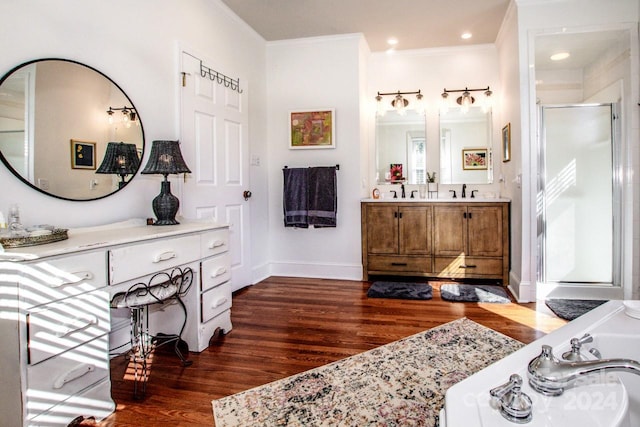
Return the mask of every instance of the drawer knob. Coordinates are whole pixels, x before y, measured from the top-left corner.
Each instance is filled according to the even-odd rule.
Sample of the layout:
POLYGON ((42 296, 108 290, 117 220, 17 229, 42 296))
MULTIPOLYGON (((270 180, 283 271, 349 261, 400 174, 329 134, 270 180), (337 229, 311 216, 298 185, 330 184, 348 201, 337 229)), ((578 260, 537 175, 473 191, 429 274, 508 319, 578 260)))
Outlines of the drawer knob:
POLYGON ((464 269, 469 268, 475 268, 478 266, 469 264, 467 265, 461 265, 458 267, 464 269))
POLYGON ((68 336, 76 332, 78 332, 98 324, 98 317, 94 315, 89 318, 83 318, 85 319, 77 318, 73 319, 72 321, 62 326, 62 330, 61 330, 56 333, 56 337, 60 338, 68 336))
POLYGON ((209 249, 214 249, 219 247, 224 246, 225 242, 222 240, 216 240, 210 243, 209 244, 209 249))
POLYGON ((216 271, 211 274, 211 277, 214 278, 222 275, 226 273, 227 271, 226 267, 219 267, 216 271))
POLYGON ((154 255, 153 262, 156 263, 166 261, 177 257, 176 253, 173 251, 167 251, 162 253, 154 255))
POLYGON ((69 274, 72 276, 72 278, 68 280, 62 281, 51 286, 53 288, 57 288, 69 285, 76 284, 80 283, 85 280, 90 280, 94 278, 93 272, 89 271, 80 271, 69 274))
POLYGON ((61 389, 64 385, 81 377, 91 372, 95 371, 96 368, 95 365, 89 364, 83 364, 79 366, 60 376, 54 381, 53 385, 53 389, 61 389))
POLYGON ((228 302, 228 298, 224 297, 215 301, 213 305, 212 304, 212 309, 214 309, 223 305, 228 302))

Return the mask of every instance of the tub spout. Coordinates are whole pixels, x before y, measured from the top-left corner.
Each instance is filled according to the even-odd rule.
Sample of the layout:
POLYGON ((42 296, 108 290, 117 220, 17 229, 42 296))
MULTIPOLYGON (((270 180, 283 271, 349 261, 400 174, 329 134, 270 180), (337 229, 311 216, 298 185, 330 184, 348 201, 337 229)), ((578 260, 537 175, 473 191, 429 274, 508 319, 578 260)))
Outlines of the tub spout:
POLYGON ((589 375, 601 373, 607 371, 629 372, 640 375, 640 363, 630 359, 605 359, 590 361, 571 361, 567 362, 561 361, 554 357, 551 346, 543 345, 541 354, 529 362, 528 369, 528 373, 529 383, 533 389, 545 395, 554 396, 558 396, 562 394, 566 388, 573 386, 575 382, 589 375))

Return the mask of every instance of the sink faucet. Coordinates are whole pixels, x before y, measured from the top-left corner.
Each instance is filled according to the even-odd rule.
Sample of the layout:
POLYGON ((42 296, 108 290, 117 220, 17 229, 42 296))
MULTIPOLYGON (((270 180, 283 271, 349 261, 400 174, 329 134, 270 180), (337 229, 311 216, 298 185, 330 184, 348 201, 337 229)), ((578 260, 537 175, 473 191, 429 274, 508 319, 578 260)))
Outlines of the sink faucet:
POLYGON ((401 198, 405 198, 406 196, 405 192, 405 188, 404 184, 405 183, 401 184, 401 198))
POLYGON ((462 198, 466 198, 466 184, 463 184, 462 187, 461 196, 462 198))
POLYGON ((560 361, 554 357, 551 346, 543 345, 541 354, 530 361, 528 367, 528 371, 529 383, 534 390, 544 395, 553 396, 558 396, 562 394, 566 388, 573 386, 576 381, 588 375, 600 373, 604 371, 614 371, 629 372, 640 375, 640 363, 630 359, 605 359, 589 361, 570 361, 568 362, 560 361))

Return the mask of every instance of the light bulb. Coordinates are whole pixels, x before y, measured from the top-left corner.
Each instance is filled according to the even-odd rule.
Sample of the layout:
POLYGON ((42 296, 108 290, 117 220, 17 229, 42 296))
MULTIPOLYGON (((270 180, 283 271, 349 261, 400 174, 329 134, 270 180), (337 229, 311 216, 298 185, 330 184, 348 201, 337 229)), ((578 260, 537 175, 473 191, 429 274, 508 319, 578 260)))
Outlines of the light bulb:
POLYGON ((378 95, 375 98, 377 102, 376 109, 376 115, 380 117, 384 116, 386 112, 386 111, 382 102, 382 96, 378 95))
POLYGON ((422 94, 420 93, 419 92, 416 96, 417 101, 416 106, 416 111, 421 115, 425 113, 425 107, 424 98, 422 94))
POLYGON ((441 96, 440 106, 440 110, 441 114, 445 114, 448 112, 449 108, 449 95, 447 92, 443 92, 441 96))
POLYGON ((393 102, 393 105, 396 110, 398 114, 403 115, 405 114, 405 105, 406 101, 399 93, 395 98, 393 102))

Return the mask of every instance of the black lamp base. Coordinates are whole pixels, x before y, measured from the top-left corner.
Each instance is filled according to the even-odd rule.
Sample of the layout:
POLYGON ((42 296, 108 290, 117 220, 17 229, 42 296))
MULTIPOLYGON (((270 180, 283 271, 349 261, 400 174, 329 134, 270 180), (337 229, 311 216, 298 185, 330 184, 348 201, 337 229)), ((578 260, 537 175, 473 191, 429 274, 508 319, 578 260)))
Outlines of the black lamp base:
POLYGON ((165 180, 161 184, 161 191, 159 195, 155 197, 152 203, 153 210, 156 216, 157 220, 153 225, 175 225, 180 223, 174 219, 179 209, 179 199, 170 193, 170 182, 166 180, 166 175, 165 180))

